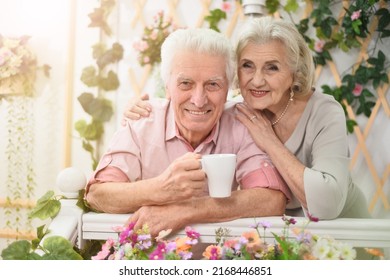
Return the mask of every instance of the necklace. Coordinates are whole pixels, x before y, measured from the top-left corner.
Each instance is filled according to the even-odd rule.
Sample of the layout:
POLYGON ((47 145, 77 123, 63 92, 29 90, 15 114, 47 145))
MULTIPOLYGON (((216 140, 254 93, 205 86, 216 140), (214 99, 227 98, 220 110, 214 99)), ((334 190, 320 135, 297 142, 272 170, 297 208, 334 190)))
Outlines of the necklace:
POLYGON ((274 126, 278 124, 279 122, 284 116, 290 103, 293 99, 294 98, 290 98, 287 103, 286 106, 280 116, 273 122, 272 123, 271 125, 274 126))

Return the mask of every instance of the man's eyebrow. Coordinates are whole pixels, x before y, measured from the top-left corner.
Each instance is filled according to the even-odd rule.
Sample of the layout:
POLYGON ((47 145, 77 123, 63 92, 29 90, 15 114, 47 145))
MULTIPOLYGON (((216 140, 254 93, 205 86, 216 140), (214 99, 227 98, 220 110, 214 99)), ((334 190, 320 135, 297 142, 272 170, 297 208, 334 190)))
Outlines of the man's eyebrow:
POLYGON ((226 79, 223 77, 219 77, 219 76, 217 77, 213 77, 207 80, 207 82, 220 82, 224 83, 226 79))

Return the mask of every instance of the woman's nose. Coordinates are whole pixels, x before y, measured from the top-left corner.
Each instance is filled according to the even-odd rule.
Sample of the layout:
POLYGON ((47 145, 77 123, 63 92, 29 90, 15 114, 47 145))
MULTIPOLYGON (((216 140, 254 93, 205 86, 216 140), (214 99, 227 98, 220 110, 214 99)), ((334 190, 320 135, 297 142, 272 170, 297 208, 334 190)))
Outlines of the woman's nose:
POLYGON ((260 71, 256 71, 254 74, 252 81, 252 83, 256 86, 261 86, 265 84, 265 80, 264 76, 260 71))

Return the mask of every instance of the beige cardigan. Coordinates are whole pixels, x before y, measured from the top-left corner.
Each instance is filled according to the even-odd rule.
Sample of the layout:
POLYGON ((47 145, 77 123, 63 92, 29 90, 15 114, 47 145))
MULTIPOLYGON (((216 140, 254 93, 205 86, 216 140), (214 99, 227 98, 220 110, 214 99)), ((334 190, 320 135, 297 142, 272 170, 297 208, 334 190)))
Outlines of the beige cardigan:
MULTIPOLYGON (((346 121, 343 109, 339 103, 330 95, 315 92, 311 97, 299 121, 295 130, 285 145, 306 167, 304 173, 304 185, 309 213, 321 219, 331 219, 339 217, 369 217, 366 201, 360 189, 352 182, 349 170, 349 151, 346 127, 346 121)), ((301 207, 295 197, 286 207, 292 209, 301 207)))

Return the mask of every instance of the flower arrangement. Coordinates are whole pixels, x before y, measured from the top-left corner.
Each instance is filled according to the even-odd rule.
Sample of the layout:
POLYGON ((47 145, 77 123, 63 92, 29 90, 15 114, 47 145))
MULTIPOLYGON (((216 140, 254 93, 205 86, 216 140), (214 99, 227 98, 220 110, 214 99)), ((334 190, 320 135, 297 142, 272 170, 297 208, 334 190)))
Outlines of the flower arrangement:
POLYGON ((153 66, 161 62, 161 56, 160 58, 161 50, 161 46, 165 39, 170 33, 176 29, 171 20, 164 20, 164 11, 159 11, 154 17, 154 21, 152 25, 144 27, 144 33, 141 40, 134 42, 133 46, 139 53, 138 60, 141 66, 149 65, 153 66))
POLYGON ((21 93, 27 96, 33 96, 33 85, 35 81, 36 74, 38 69, 42 68, 45 76, 49 78, 50 66, 46 65, 38 66, 36 55, 31 50, 28 45, 30 37, 25 35, 20 37, 5 37, 0 34, 0 94, 21 93))
POLYGON ((309 219, 302 228, 293 228, 292 231, 295 235, 294 237, 289 237, 289 226, 296 224, 296 220, 282 215, 282 220, 286 223, 282 235, 273 234, 276 243, 269 243, 265 241, 265 231, 272 226, 268 221, 260 221, 253 226, 253 231, 243 233, 241 236, 233 239, 226 239, 222 237, 228 233, 224 230, 218 229, 217 234, 219 241, 217 245, 211 245, 207 247, 203 254, 206 259, 213 260, 296 260, 304 259, 307 260, 312 260, 316 259, 321 260, 330 259, 351 260, 356 258, 356 251, 348 244, 342 243, 330 237, 321 237, 313 235, 305 229, 310 222, 318 222, 318 218, 313 217, 309 215, 309 219), (263 230, 263 239, 262 237, 261 230, 263 230))
POLYGON ((112 260, 187 260, 192 258, 192 254, 191 250, 193 245, 197 244, 200 234, 195 231, 190 227, 185 227, 186 236, 170 241, 163 240, 165 237, 170 234, 171 230, 161 231, 155 242, 153 240, 149 232, 148 226, 146 225, 139 229, 134 229, 134 223, 131 223, 127 226, 115 228, 119 235, 117 240, 109 239, 103 244, 102 249, 96 256, 92 257, 93 260, 101 260, 105 259, 112 260))
MULTIPOLYGON (((324 237, 313 235, 305 229, 310 222, 318 222, 317 218, 309 215, 308 221, 300 228, 292 228, 293 236, 289 236, 290 226, 296 224, 296 219, 285 216, 281 216, 285 226, 281 235, 272 233, 276 242, 270 243, 266 242, 265 233, 272 225, 266 221, 261 221, 252 226, 253 230, 248 232, 244 232, 241 236, 228 239, 229 230, 222 228, 216 229, 216 236, 217 244, 209 245, 204 251, 202 255, 205 260, 325 260, 329 259, 352 260, 356 258, 356 250, 351 245, 337 241, 333 238, 328 236, 324 237)), ((134 222, 127 226, 115 228, 118 233, 118 240, 108 239, 102 246, 101 250, 91 259, 96 260, 188 260, 193 258, 192 247, 199 242, 200 234, 190 227, 185 227, 186 236, 169 241, 163 239, 171 233, 171 230, 162 231, 154 241, 151 236, 147 224, 138 230, 134 229, 134 222)), ((374 249, 366 249, 367 253, 379 258, 383 257, 383 253, 374 249)))
POLYGON ((22 36, 18 38, 10 38, 0 35, 0 82, 4 87, 13 88, 20 82, 23 84, 23 89, 26 94, 31 95, 32 86, 37 68, 37 61, 36 57, 27 45, 29 38, 28 36, 22 36))

